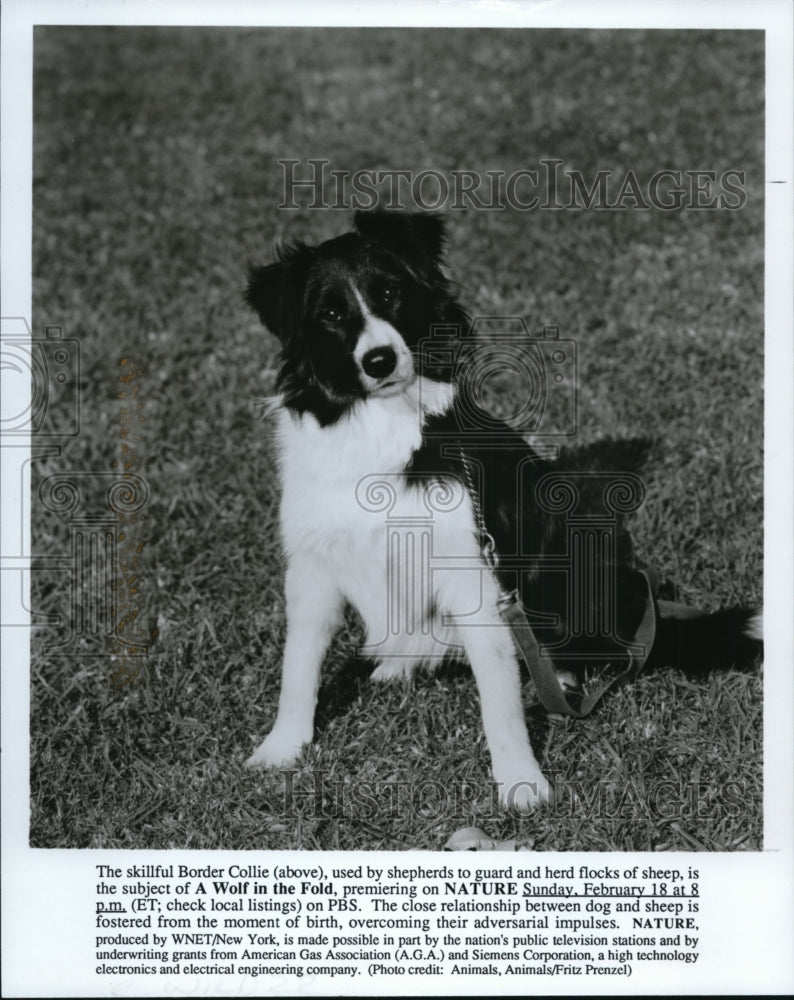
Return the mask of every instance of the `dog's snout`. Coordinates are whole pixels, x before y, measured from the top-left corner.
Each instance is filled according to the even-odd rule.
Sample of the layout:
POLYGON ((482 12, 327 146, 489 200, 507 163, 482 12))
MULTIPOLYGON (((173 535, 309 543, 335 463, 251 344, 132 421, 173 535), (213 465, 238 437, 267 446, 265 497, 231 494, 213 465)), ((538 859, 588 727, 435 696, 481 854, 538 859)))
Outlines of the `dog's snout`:
POLYGON ((369 350, 363 357, 361 362, 363 370, 368 376, 378 379, 386 377, 394 371, 397 363, 397 356, 395 350, 389 346, 384 346, 369 350))

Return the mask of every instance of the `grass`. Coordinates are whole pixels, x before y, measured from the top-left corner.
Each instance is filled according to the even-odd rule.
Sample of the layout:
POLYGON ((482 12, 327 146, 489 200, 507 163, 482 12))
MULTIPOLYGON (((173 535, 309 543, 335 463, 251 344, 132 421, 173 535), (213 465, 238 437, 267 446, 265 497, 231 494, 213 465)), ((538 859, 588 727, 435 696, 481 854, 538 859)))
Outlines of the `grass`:
MULTIPOLYGON (((327 157, 334 169, 518 170, 555 156, 590 177, 602 168, 649 177, 660 169, 746 170, 747 205, 739 211, 450 212, 450 265, 472 313, 526 316, 532 328, 550 323, 578 344, 581 403, 578 444, 643 434, 656 442, 644 472, 649 498, 631 523, 639 552, 679 584, 683 597, 708 607, 760 599, 762 529, 763 39, 760 33, 433 31, 308 30, 47 28, 35 32, 34 329, 57 323, 81 342, 82 431, 58 457, 34 462, 37 477, 74 470, 117 474, 123 462, 149 484, 149 504, 123 521, 125 570, 118 589, 125 644, 77 643, 58 656, 51 629, 35 632, 32 659, 31 844, 42 847, 438 849, 460 826, 479 825, 491 836, 546 850, 729 850, 761 847, 761 678, 729 670, 697 684, 675 670, 661 670, 617 691, 584 723, 546 719, 525 690, 535 741, 559 787, 558 803, 525 818, 492 809, 488 759, 473 680, 464 668, 419 678, 411 688, 368 685, 352 660, 358 628, 352 616, 327 658, 316 740, 292 775, 251 775, 240 766, 274 720, 285 626, 272 447, 250 400, 271 389, 277 346, 241 304, 246 261, 267 259, 274 239, 304 235, 318 241, 347 227, 348 213, 281 210, 279 158, 327 157), (118 390, 138 386, 130 425, 118 390), (150 646, 146 660, 127 656, 139 643, 150 646)), ((33 551, 46 557, 68 553, 68 520, 36 507, 33 551)), ((36 608, 68 614, 65 577, 40 573, 34 582, 36 608)))

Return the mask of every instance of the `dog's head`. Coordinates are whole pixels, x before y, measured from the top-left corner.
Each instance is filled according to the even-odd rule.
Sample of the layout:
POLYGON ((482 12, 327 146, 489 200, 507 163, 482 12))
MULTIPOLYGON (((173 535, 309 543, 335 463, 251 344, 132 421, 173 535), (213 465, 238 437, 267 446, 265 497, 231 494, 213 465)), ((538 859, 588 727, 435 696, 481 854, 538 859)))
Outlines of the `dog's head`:
POLYGON ((441 267, 445 238, 443 221, 435 215, 375 211, 355 214, 355 231, 313 247, 300 243, 280 251, 277 263, 250 269, 246 300, 281 342, 283 363, 278 383, 286 405, 300 412, 312 412, 323 425, 333 421, 358 400, 371 396, 395 395, 404 392, 419 374, 445 382, 453 376, 450 364, 434 365, 423 350, 437 325, 462 329, 468 320, 454 300, 441 267))

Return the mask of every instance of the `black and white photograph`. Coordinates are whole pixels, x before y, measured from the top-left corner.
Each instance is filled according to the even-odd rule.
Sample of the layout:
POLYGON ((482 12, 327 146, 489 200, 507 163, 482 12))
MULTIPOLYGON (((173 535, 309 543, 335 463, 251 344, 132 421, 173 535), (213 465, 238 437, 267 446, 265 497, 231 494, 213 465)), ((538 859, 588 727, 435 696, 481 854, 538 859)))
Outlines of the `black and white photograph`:
POLYGON ((763 37, 761 32, 122 28, 37 28, 34 41, 34 327, 74 352, 56 419, 78 418, 62 448, 33 462, 33 550, 54 568, 33 574, 32 609, 48 620, 33 635, 31 710, 31 844, 43 847, 438 849, 461 826, 555 850, 755 850, 762 844, 763 214, 763 37), (628 670, 586 719, 550 718, 516 637, 543 650, 550 694, 564 705, 628 670), (517 590, 513 629, 498 604, 517 590))
MULTIPOLYGON (((692 913, 700 858, 761 856, 786 828, 769 810, 789 766, 790 622, 790 498, 769 471, 789 468, 786 429, 771 428, 769 393, 787 406, 790 348, 769 322, 791 281, 770 258, 769 198, 791 197, 791 176, 770 169, 768 31, 752 23, 749 3, 686 25, 671 14, 647 25, 604 2, 604 22, 535 23, 519 14, 424 23, 307 5, 289 22, 275 4, 224 17, 217 4, 169 19, 167 3, 135 19, 47 15, 31 25, 29 305, 5 283, 3 315, 3 638, 30 655, 14 676, 11 733, 23 741, 15 829, 46 864, 87 852, 108 884, 114 859, 156 881, 186 851, 201 875, 208 852, 239 852, 253 866, 286 852, 307 873, 334 851, 340 878, 355 876, 360 852, 421 852, 427 867, 463 863, 574 873, 573 861, 643 860, 684 873, 692 913), (770 741, 770 701, 785 732, 770 741)), ((518 976, 490 989, 526 992, 547 984, 518 976)), ((460 973, 428 946, 421 962, 460 973)), ((633 971, 640 937, 614 966, 633 971)), ((667 940, 680 962, 696 937, 667 940)), ((314 874, 302 892, 326 892, 314 874)))

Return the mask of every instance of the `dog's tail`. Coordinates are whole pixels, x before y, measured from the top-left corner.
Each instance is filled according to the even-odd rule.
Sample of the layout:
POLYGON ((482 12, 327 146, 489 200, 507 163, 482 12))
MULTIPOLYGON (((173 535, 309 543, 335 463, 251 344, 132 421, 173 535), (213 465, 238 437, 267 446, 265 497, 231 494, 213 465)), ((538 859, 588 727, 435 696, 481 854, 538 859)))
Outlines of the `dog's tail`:
POLYGON ((734 668, 746 669, 752 666, 763 653, 762 613, 758 609, 734 607, 706 613, 694 608, 659 600, 658 605, 658 618, 652 658, 656 666, 672 665, 694 674, 704 674, 716 669, 734 668))

